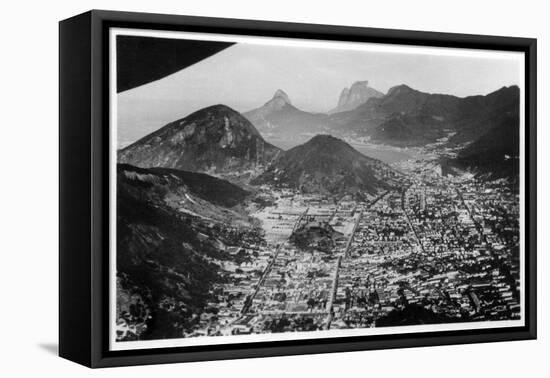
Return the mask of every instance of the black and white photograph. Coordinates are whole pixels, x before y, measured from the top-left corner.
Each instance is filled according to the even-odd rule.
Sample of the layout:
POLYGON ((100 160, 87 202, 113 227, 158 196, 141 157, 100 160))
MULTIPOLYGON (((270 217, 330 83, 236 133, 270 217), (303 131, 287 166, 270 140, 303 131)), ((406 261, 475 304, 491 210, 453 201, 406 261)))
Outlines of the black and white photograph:
POLYGON ((524 139, 525 70, 523 53, 519 52, 211 34, 113 28, 110 32, 111 232, 110 261, 110 346, 111 350, 427 332, 514 327, 525 325, 524 139))

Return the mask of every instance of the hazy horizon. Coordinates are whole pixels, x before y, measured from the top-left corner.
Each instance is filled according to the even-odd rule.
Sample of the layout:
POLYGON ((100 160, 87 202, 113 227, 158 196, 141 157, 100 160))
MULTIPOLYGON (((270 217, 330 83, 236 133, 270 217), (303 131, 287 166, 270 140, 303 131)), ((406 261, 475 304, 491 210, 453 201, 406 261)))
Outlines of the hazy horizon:
POLYGON ((118 94, 117 116, 119 143, 131 142, 169 123, 204 107, 216 104, 225 104, 240 112, 245 112, 261 106, 271 98, 277 89, 281 89, 287 93, 294 106, 305 111, 325 113, 336 106, 341 91, 356 81, 368 81, 370 86, 384 93, 393 86, 404 84, 422 92, 448 94, 463 97, 488 94, 504 86, 519 85, 519 66, 516 60, 487 57, 471 57, 443 55, 327 49, 238 43, 204 60, 164 78, 118 94))

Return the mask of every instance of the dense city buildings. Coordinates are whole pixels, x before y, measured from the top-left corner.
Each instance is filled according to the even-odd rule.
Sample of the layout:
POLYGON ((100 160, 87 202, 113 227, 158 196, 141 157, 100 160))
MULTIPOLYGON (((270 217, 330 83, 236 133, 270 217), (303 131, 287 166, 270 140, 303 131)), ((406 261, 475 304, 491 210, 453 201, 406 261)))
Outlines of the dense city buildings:
POLYGON ((242 258, 223 264, 227 279, 212 289, 211 310, 203 313, 197 326, 187 336, 245 334, 271 332, 303 331, 515 319, 520 317, 519 206, 518 192, 505 181, 483 181, 468 175, 444 177, 434 164, 411 160, 397 163, 395 167, 405 173, 400 185, 361 200, 348 196, 338 198, 327 195, 304 194, 292 189, 271 190, 276 200, 253 215, 261 220, 265 235, 261 243, 242 243, 228 251, 242 258))

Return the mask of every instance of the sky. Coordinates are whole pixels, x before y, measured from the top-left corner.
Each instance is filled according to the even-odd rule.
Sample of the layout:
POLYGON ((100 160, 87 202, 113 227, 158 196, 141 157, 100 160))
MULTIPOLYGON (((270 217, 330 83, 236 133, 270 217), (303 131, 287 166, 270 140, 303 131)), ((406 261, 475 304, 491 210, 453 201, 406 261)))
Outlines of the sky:
POLYGON ((348 49, 347 44, 328 48, 320 44, 308 45, 283 45, 278 41, 268 43, 238 43, 189 67, 151 83, 118 94, 117 111, 118 137, 119 145, 131 142, 169 123, 204 107, 216 104, 225 104, 242 113, 261 106, 271 98, 278 88, 286 92, 295 106, 305 111, 326 112, 335 107, 342 88, 350 86, 353 82, 367 80, 370 86, 384 93, 393 86, 403 84, 424 92, 450 94, 462 97, 471 95, 486 94, 505 86, 520 84, 520 64, 518 58, 496 52, 484 52, 466 56, 457 49, 434 49, 428 51, 422 48, 375 48, 370 50, 348 49))

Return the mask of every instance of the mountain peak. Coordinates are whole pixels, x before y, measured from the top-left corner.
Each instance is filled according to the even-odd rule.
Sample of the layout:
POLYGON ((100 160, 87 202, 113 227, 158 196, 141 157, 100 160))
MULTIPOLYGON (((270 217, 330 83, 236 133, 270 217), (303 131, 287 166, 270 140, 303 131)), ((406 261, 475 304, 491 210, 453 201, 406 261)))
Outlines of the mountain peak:
POLYGON ((341 144, 339 143, 345 144, 345 142, 340 139, 333 136, 329 134, 317 134, 307 142, 305 143, 308 144, 316 145, 329 144, 341 144))
POLYGON ((253 180, 252 184, 269 184, 297 189, 307 193, 353 194, 360 192, 376 193, 381 189, 387 189, 395 174, 392 169, 378 160, 367 157, 356 150, 346 142, 330 135, 320 134, 315 136, 307 142, 282 153, 265 172, 253 180))
POLYGON ((352 84, 351 89, 353 90, 355 88, 364 88, 368 87, 369 82, 368 80, 365 80, 361 81, 356 81, 352 84))
POLYGON ((279 88, 272 97, 260 107, 249 111, 243 114, 252 124, 256 126, 261 133, 269 138, 274 137, 291 140, 304 134, 312 135, 328 128, 329 121, 327 114, 316 113, 312 113, 299 109, 292 104, 287 94, 279 88))
POLYGON ((406 93, 412 93, 417 92, 417 91, 405 84, 399 84, 401 85, 397 85, 389 89, 387 95, 394 95, 406 93))
POLYGON ((287 94, 283 90, 279 89, 274 93, 273 97, 262 106, 260 107, 244 113, 245 117, 258 127, 262 128, 262 124, 267 123, 267 128, 271 127, 268 120, 273 115, 286 110, 290 109, 294 109, 287 94))
POLYGON ((335 113, 352 110, 365 103, 371 98, 376 97, 374 98, 382 97, 384 94, 371 87, 369 87, 369 83, 366 79, 361 81, 356 81, 352 84, 350 88, 344 88, 341 93, 336 108, 330 111, 330 113, 335 113))
POLYGON ((273 97, 273 99, 280 99, 285 100, 283 101, 291 105, 291 102, 289 96, 283 90, 279 89, 278 88, 273 97))
POLYGON ((304 151, 317 151, 322 155, 328 154, 337 156, 337 155, 342 153, 345 154, 356 154, 356 158, 360 156, 361 159, 366 159, 371 160, 371 158, 361 154, 357 151, 351 146, 343 140, 328 134, 317 134, 308 141, 302 145, 304 151))
POLYGON ((487 95, 488 96, 503 95, 501 94, 508 95, 513 94, 518 96, 520 92, 519 87, 516 85, 511 85, 509 86, 504 86, 492 92, 487 95))
POLYGON ((225 114, 230 115, 239 114, 237 111, 230 107, 224 104, 214 104, 216 105, 211 105, 204 108, 200 109, 195 112, 190 114, 190 116, 196 116, 201 115, 205 113, 210 113, 225 114))
POLYGON ((144 168, 153 167, 160 167, 177 169, 196 172, 204 172, 227 173, 239 170, 243 171, 267 165, 280 150, 265 141, 250 121, 236 111, 225 105, 218 104, 201 109, 183 118, 170 123, 120 151, 118 155, 119 162, 144 168))

